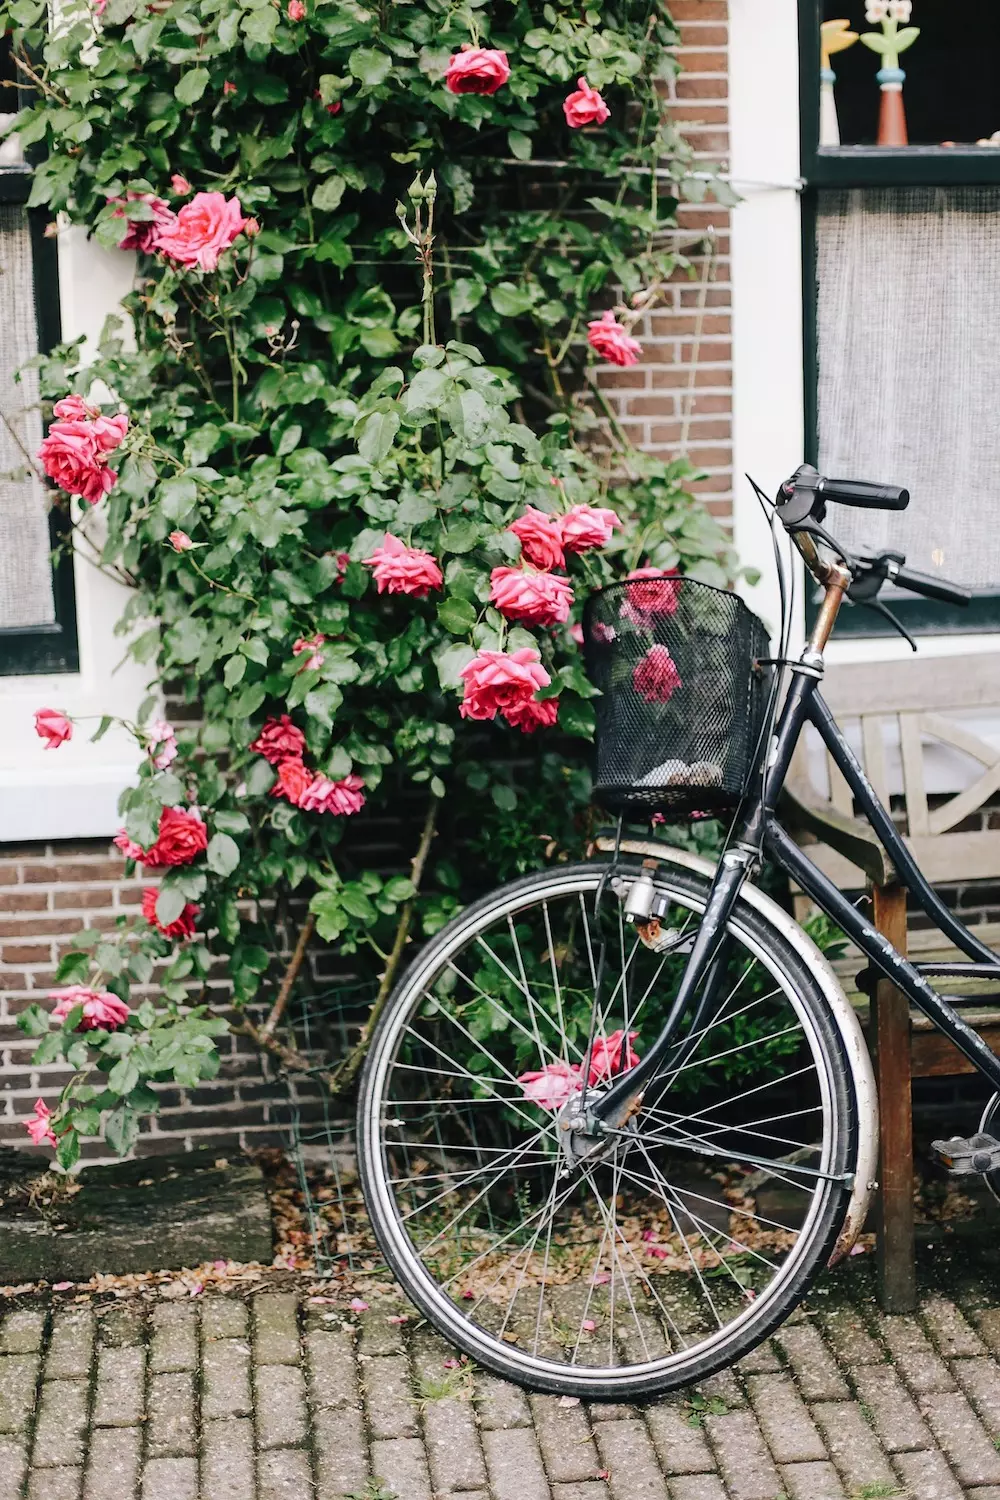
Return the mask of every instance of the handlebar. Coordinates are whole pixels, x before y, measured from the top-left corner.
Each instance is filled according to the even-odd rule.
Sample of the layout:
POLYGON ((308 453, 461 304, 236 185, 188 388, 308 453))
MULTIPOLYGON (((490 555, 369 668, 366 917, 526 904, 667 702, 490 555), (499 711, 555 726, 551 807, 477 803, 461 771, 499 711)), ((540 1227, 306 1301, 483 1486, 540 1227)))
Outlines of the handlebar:
POLYGON ((903 566, 899 566, 889 570, 888 579, 895 586, 940 602, 953 605, 966 605, 970 603, 972 596, 971 590, 945 580, 933 577, 903 566))
POLYGON ((820 477, 815 490, 826 500, 854 507, 901 511, 908 507, 910 496, 909 491, 904 487, 871 482, 820 477))

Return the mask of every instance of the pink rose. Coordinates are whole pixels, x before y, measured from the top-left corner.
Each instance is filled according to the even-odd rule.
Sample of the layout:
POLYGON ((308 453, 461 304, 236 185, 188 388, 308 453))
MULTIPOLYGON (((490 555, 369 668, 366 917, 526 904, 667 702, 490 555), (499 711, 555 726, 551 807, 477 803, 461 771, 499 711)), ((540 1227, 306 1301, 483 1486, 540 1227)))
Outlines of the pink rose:
POLYGON ((25 1120, 25 1127, 34 1145, 49 1144, 53 1147, 57 1145, 57 1141, 49 1123, 52 1113, 40 1098, 36 1101, 34 1114, 25 1120))
POLYGON ((272 718, 266 721, 259 736, 249 747, 251 751, 261 755, 273 765, 279 765, 287 759, 301 759, 306 743, 304 734, 292 721, 287 714, 282 714, 278 719, 272 718))
POLYGON ((171 176, 170 181, 172 192, 178 196, 186 196, 191 193, 192 187, 189 181, 181 174, 176 173, 171 176))
POLYGON ((530 1102, 553 1112, 559 1109, 575 1093, 582 1089, 581 1069, 561 1061, 556 1061, 535 1072, 525 1072, 515 1080, 521 1085, 524 1096, 530 1102))
POLYGON ((296 757, 289 757, 278 764, 276 781, 271 791, 271 796, 284 798, 296 806, 300 806, 304 796, 311 786, 314 778, 301 759, 296 757))
POLYGON ((123 828, 113 841, 126 857, 140 862, 148 869, 180 865, 190 863, 207 848, 207 831, 204 823, 196 812, 180 808, 164 807, 161 812, 157 839, 151 847, 145 850, 128 836, 123 828))
POLYGON ((111 418, 98 412, 90 425, 98 448, 103 452, 110 452, 119 447, 127 435, 129 419, 125 413, 119 413, 111 418))
POLYGON ((146 921, 163 935, 169 938, 191 938, 195 932, 195 920, 200 914, 200 909, 195 903, 187 902, 178 918, 163 926, 156 916, 156 906, 159 890, 155 887, 148 887, 143 890, 142 899, 142 914, 146 921))
POLYGON ((308 670, 317 670, 323 665, 324 657, 322 653, 318 648, 322 646, 326 639, 324 635, 318 633, 308 638, 298 638, 293 645, 292 650, 293 657, 308 653, 307 658, 300 666, 299 671, 308 670))
POLYGON ((642 347, 639 341, 631 337, 617 321, 613 312, 609 310, 603 314, 602 318, 588 323, 588 341, 591 346, 601 357, 618 366, 629 366, 637 362, 637 358, 642 352, 642 347))
POLYGON ((290 22, 300 22, 305 18, 306 12, 306 7, 302 0, 290 0, 287 9, 287 15, 290 22))
POLYGON ((580 77, 578 81, 578 90, 569 94, 564 101, 563 108, 567 124, 574 129, 593 124, 603 124, 610 116, 610 110, 598 91, 588 85, 586 78, 580 77))
POLYGON ((248 238, 252 238, 256 236, 260 233, 261 227, 259 221, 254 217, 250 217, 244 220, 243 233, 248 238))
POLYGON ((555 726, 558 716, 558 697, 546 699, 528 699, 512 705, 504 711, 504 717, 510 726, 518 728, 524 733, 531 733, 540 728, 551 728, 555 726))
POLYGON ((114 994, 107 990, 98 991, 83 985, 74 985, 63 990, 50 992, 48 998, 58 1001, 52 1012, 53 1020, 63 1022, 76 1007, 82 1006, 83 1014, 75 1029, 80 1032, 96 1029, 114 1030, 126 1023, 131 1013, 129 1007, 114 994))
POLYGON ((362 790, 364 784, 360 776, 350 775, 339 781, 333 781, 321 775, 316 775, 301 796, 298 805, 304 810, 330 813, 336 816, 349 816, 360 812, 366 802, 362 790))
POLYGON ((90 420, 54 421, 38 450, 38 456, 46 473, 61 490, 79 496, 91 504, 97 504, 115 485, 117 473, 108 467, 107 450, 90 420))
POLYGON ((626 596, 619 611, 621 617, 638 626, 646 626, 652 623, 657 616, 676 614, 683 579, 676 569, 668 571, 652 567, 644 567, 631 571, 627 576, 629 585, 625 591, 626 596))
POLYGON ((150 193, 140 193, 129 191, 124 198, 110 199, 115 205, 113 217, 128 220, 125 235, 119 242, 118 248, 150 254, 156 247, 157 236, 161 230, 167 230, 175 224, 176 217, 166 201, 150 193), (133 219, 128 212, 128 204, 141 201, 148 208, 151 216, 133 219))
POLYGON ((523 515, 508 528, 520 540, 523 557, 533 566, 542 570, 554 567, 563 567, 565 563, 559 517, 547 514, 529 505, 523 515))
POLYGON ((568 581, 550 573, 538 572, 524 568, 500 567, 492 570, 490 599, 507 619, 533 625, 546 625, 566 622, 573 602, 573 589, 568 581))
POLYGON ((365 559, 363 565, 372 569, 379 593, 403 593, 425 598, 431 590, 439 590, 443 584, 443 575, 434 557, 426 551, 408 546, 387 531, 382 546, 365 559))
POLYGON ((237 92, 237 87, 235 83, 227 79, 223 84, 222 91, 223 96, 227 96, 237 92))
POLYGON ((168 540, 174 551, 180 553, 185 552, 194 548, 195 544, 187 533, 179 530, 175 530, 169 534, 168 540))
POLYGON ((157 231, 153 248, 183 267, 198 267, 207 273, 216 270, 222 252, 230 247, 243 230, 245 223, 239 199, 235 196, 227 200, 222 192, 199 192, 179 210, 173 225, 157 231))
POLYGON ((474 48, 469 44, 464 44, 460 51, 449 59, 444 79, 447 90, 455 94, 472 94, 493 95, 507 82, 511 74, 506 52, 493 49, 474 48))
POLYGON ((539 651, 530 647, 524 647, 512 653, 484 649, 459 672, 464 684, 463 700, 460 709, 460 716, 477 720, 493 719, 499 711, 506 716, 532 698, 538 689, 550 685, 550 676, 541 665, 539 651))
POLYGON ((677 688, 682 686, 680 675, 667 647, 658 644, 652 646, 633 671, 633 685, 641 697, 649 704, 658 703, 666 704, 677 688))
POLYGON ((614 511, 606 508, 596 508, 583 504, 575 506, 559 520, 560 532, 563 545, 567 552, 578 553, 605 546, 611 541, 614 529, 623 525, 622 521, 614 511))
POLYGON ((176 757, 178 752, 176 735, 172 726, 164 719, 152 723, 148 730, 148 750, 153 766, 159 770, 166 770, 176 757))
POLYGON ((638 1063, 639 1059, 631 1044, 638 1038, 638 1032, 629 1032, 627 1036, 622 1029, 610 1033, 607 1038, 596 1037, 594 1041, 588 1078, 591 1086, 603 1081, 610 1081, 611 1077, 623 1071, 628 1071, 638 1063))
POLYGON ((59 711, 49 708, 43 708, 35 712, 35 732, 46 741, 46 749, 59 747, 62 743, 72 738, 73 726, 70 720, 59 711))
POLYGON ((89 420, 99 414, 99 408, 88 405, 80 395, 71 395, 61 399, 54 404, 53 414, 56 419, 63 420, 89 420))

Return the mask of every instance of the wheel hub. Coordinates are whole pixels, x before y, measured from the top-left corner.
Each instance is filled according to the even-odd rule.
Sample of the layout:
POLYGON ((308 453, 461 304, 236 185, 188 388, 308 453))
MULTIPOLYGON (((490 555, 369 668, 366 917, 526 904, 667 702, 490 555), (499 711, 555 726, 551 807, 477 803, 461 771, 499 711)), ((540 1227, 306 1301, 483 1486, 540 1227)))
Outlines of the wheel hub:
POLYGON ((558 1111, 557 1120, 560 1148, 564 1159, 563 1176, 585 1163, 591 1164, 604 1159, 613 1153, 620 1137, 605 1131, 601 1123, 595 1119, 589 1107, 586 1094, 579 1094, 571 1097, 558 1111))

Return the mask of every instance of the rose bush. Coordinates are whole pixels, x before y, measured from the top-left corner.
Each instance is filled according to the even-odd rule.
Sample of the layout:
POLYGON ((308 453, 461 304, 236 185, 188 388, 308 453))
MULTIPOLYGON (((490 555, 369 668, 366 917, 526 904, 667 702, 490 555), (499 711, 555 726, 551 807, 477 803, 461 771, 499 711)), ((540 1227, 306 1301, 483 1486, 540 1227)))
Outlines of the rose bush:
MULTIPOLYGON (((204 1007, 211 968, 224 962, 243 1029, 293 1067, 301 1060, 278 1028, 314 928, 385 995, 408 943, 436 930, 477 888, 581 848, 588 835, 590 694, 577 643, 582 605, 590 589, 635 573, 637 611, 670 610, 674 569, 723 585, 734 571, 726 536, 684 486, 691 469, 634 452, 590 374, 597 358, 628 365, 638 356, 637 321, 687 263, 674 218, 678 200, 705 193, 660 105, 676 35, 662 7, 630 0, 602 7, 423 0, 397 6, 261 0, 108 0, 99 15, 71 7, 51 34, 43 0, 2 0, 23 82, 38 91, 12 127, 41 154, 30 201, 85 227, 113 253, 130 246, 138 255, 130 328, 112 320, 91 365, 67 346, 38 361, 44 398, 57 404, 41 460, 62 495, 79 495, 103 563, 134 587, 121 627, 132 656, 149 667, 151 693, 132 728, 142 752, 136 784, 122 796, 121 851, 162 878, 118 932, 86 934, 60 967, 59 983, 117 997, 125 1012, 58 1006, 26 1012, 42 1061, 64 1060, 74 1072, 57 1109, 31 1126, 70 1165, 87 1135, 127 1150, 162 1078, 190 1086, 219 1067, 213 1038, 227 1024, 204 1007), (375 871, 366 852, 365 819, 415 804, 410 875, 375 871), (163 713, 165 688, 189 706, 182 723, 163 713), (156 978, 158 1001, 132 1002, 156 978)), ((43 710, 39 728, 68 757, 70 727, 58 709, 43 710)), ((353 1053, 330 1082, 346 1087, 361 1055, 353 1053)))

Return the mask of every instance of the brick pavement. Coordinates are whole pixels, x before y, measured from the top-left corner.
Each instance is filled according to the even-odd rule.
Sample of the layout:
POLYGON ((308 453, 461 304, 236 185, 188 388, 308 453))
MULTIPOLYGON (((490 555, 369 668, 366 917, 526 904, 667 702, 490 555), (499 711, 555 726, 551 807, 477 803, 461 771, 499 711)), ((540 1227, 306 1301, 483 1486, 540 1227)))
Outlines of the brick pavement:
POLYGON ((960 1286, 955 1299, 927 1290, 916 1317, 885 1317, 876 1308, 865 1269, 830 1280, 773 1342, 749 1355, 738 1371, 642 1406, 594 1406, 533 1394, 455 1363, 453 1352, 413 1314, 400 1323, 400 1304, 383 1300, 359 1315, 298 1290, 263 1289, 247 1301, 218 1295, 158 1301, 25 1301, 0 1319, 0 1500, 391 1500, 876 1500, 1000 1500, 1000 1314, 989 1289, 960 1286))

